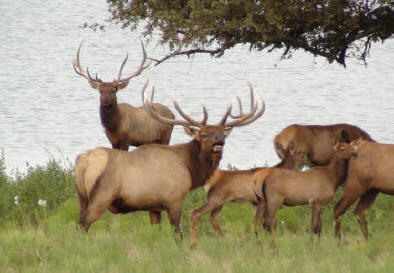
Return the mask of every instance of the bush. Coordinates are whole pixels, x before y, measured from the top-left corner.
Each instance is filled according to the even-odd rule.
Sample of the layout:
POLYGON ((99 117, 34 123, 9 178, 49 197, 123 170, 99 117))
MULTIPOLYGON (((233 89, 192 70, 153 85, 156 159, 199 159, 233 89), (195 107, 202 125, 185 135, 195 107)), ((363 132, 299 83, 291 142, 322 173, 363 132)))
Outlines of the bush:
POLYGON ((4 171, 4 157, 0 162, 0 177, 1 181, 0 188, 1 192, 0 201, 0 226, 4 226, 8 222, 13 222, 19 225, 26 224, 30 224, 37 225, 42 218, 54 212, 60 205, 71 197, 75 195, 74 184, 74 180, 71 166, 62 166, 60 162, 52 159, 44 166, 28 167, 27 174, 18 174, 16 178, 7 177, 4 171))

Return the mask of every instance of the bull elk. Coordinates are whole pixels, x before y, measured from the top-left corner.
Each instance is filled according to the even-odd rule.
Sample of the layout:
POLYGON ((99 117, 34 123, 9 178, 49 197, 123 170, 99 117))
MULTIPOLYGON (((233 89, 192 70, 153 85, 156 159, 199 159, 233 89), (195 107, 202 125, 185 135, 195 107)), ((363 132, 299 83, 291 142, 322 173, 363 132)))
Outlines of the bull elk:
MULTIPOLYGON (((150 63, 146 64, 147 55, 143 43, 141 42, 143 58, 139 67, 133 74, 124 78, 121 77, 123 68, 127 62, 128 56, 123 60, 116 79, 111 82, 104 82, 96 76, 95 79, 91 77, 88 68, 84 71, 79 60, 80 51, 83 43, 83 40, 78 49, 74 65, 74 69, 77 74, 87 79, 91 87, 98 90, 100 94, 100 113, 101 123, 104 128, 105 133, 113 148, 127 151, 130 146, 139 146, 152 143, 165 144, 169 144, 173 128, 173 125, 161 123, 156 120, 151 118, 144 109, 144 107, 134 107, 126 103, 117 103, 117 92, 126 87, 131 79, 141 74, 142 71, 148 67, 150 63)), ((156 102, 153 106, 158 113, 168 118, 174 119, 175 117, 171 111, 165 106, 156 102)), ((161 219, 160 213, 150 212, 151 223, 154 224, 160 223, 161 219)))
MULTIPOLYGON (((78 49, 74 65, 74 69, 77 74, 87 79, 91 87, 98 90, 100 94, 100 113, 101 123, 104 128, 105 133, 113 148, 116 149, 128 150, 129 146, 139 146, 152 143, 165 144, 169 144, 173 127, 171 124, 165 124, 151 118, 144 109, 144 107, 134 107, 128 104, 117 102, 117 92, 126 87, 131 79, 141 74, 142 71, 148 67, 150 63, 146 64, 147 55, 143 43, 141 43, 143 54, 143 58, 139 67, 134 73, 126 77, 122 78, 122 71, 127 61, 128 56, 123 60, 116 79, 111 82, 104 82, 96 76, 95 78, 92 78, 87 67, 85 72, 80 63, 79 58, 80 52, 83 42, 83 40, 78 49)), ((171 119, 175 118, 172 112, 165 106, 157 103, 152 106, 161 115, 171 119)))
POLYGON ((394 176, 393 172, 394 166, 394 145, 386 144, 380 144, 372 142, 360 140, 355 140, 351 144, 357 152, 358 156, 356 159, 350 161, 347 179, 345 183, 344 195, 336 205, 334 209, 335 227, 335 235, 340 238, 340 224, 339 217, 360 197, 359 201, 354 211, 366 240, 368 240, 369 234, 365 211, 368 210, 376 198, 379 192, 387 194, 394 195, 394 176))
POLYGON ((326 165, 335 154, 332 144, 337 138, 340 142, 349 142, 359 138, 370 141, 373 141, 369 134, 356 126, 348 124, 320 125, 304 125, 292 124, 283 129, 274 139, 274 146, 277 154, 281 161, 276 167, 293 168, 296 166, 302 167, 304 161, 304 157, 308 158, 312 164, 320 166, 326 165))
MULTIPOLYGON (((189 191, 203 185, 217 168, 222 156, 226 138, 234 127, 247 125, 263 115, 266 106, 259 95, 257 99, 249 113, 245 114, 229 122, 226 121, 231 112, 231 104, 218 125, 207 125, 208 113, 204 105, 203 110, 204 116, 202 121, 196 121, 182 111, 178 103, 173 99, 175 108, 183 118, 183 120, 175 120, 162 115, 152 106, 153 90, 151 102, 146 95, 147 81, 142 90, 145 109, 150 116, 160 122, 169 125, 180 125, 184 127, 185 132, 193 138, 190 142, 172 146, 154 144, 142 146, 130 152, 105 148, 97 148, 81 154, 76 158, 76 185, 80 207, 80 215, 77 223, 86 231, 95 220, 107 209, 114 213, 126 213, 139 210, 159 211, 166 210, 171 224, 175 227, 175 232, 180 233, 180 215, 182 202, 189 191), (260 102, 262 108, 257 112, 260 102)), ((254 93, 251 85, 250 92, 254 93)))
POLYGON ((191 246, 195 248, 197 237, 196 228, 199 218, 204 214, 210 212, 210 222, 217 235, 222 236, 223 234, 217 221, 216 218, 222 209, 223 205, 228 202, 248 202, 252 204, 254 209, 254 218, 255 232, 257 237, 257 232, 256 225, 258 220, 262 219, 264 206, 263 205, 261 191, 256 190, 253 178, 255 173, 262 168, 254 168, 256 169, 230 171, 216 170, 203 187, 207 194, 207 200, 204 205, 199 208, 193 210, 190 214, 191 224, 190 228, 191 234, 191 246))
POLYGON ((337 189, 346 179, 348 163, 350 158, 357 156, 355 150, 350 144, 337 142, 334 146, 335 154, 327 166, 318 166, 305 171, 299 171, 280 168, 267 168, 256 172, 255 177, 256 188, 261 189, 265 201, 264 216, 264 227, 268 232, 272 232, 272 225, 277 211, 282 205, 293 206, 309 204, 312 208, 311 229, 313 233, 320 235, 321 230, 320 209, 331 201, 337 189))

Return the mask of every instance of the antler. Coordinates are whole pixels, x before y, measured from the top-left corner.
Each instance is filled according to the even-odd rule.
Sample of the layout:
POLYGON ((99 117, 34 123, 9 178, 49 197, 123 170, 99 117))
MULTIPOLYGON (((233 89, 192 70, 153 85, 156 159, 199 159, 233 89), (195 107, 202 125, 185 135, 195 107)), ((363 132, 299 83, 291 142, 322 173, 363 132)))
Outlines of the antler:
POLYGON ((80 44, 80 45, 77 52, 76 59, 74 60, 73 67, 76 73, 81 76, 88 80, 90 85, 94 88, 98 88, 99 84, 102 83, 102 80, 97 77, 97 73, 96 75, 96 79, 93 79, 90 75, 87 66, 87 72, 85 72, 83 68, 82 68, 79 60, 80 50, 84 42, 84 39, 80 44))
POLYGON ((203 116, 203 120, 200 122, 196 121, 193 119, 188 115, 183 112, 178 103, 175 99, 175 96, 173 92, 173 104, 175 108, 182 117, 191 124, 191 125, 196 126, 201 128, 206 125, 206 122, 208 118, 208 113, 206 108, 204 104, 202 104, 204 117, 203 116))
POLYGON ((242 109, 242 104, 240 99, 238 96, 237 98, 240 109, 240 115, 232 115, 231 112, 231 107, 229 107, 226 113, 221 122, 221 124, 225 126, 226 127, 237 127, 246 125, 251 123, 264 114, 265 110, 265 103, 260 92, 257 95, 257 100, 255 104, 254 99, 254 93, 253 88, 250 82, 248 80, 247 83, 250 89, 251 104, 251 108, 249 113, 247 114, 243 114, 242 109), (235 120, 231 122, 227 123, 225 122, 229 114, 234 120, 235 117, 235 120), (260 103, 262 104, 261 107, 260 111, 256 114, 256 112, 260 103))
POLYGON ((128 58, 128 54, 127 53, 126 57, 122 63, 122 64, 118 73, 117 82, 126 82, 130 80, 130 79, 139 75, 144 69, 148 68, 151 63, 151 60, 146 66, 145 64, 147 57, 146 51, 144 47, 142 40, 141 43, 143 54, 143 58, 141 62, 140 67, 131 75, 125 78, 121 79, 121 76, 123 68, 126 63, 128 58))
MULTIPOLYGON (((143 87, 142 92, 142 96, 145 109, 149 113, 151 117, 161 122, 166 123, 172 125, 195 126, 201 128, 205 127, 208 117, 208 113, 206 108, 203 103, 203 111, 204 115, 203 120, 199 122, 193 119, 188 115, 183 112, 175 98, 173 94, 173 103, 175 108, 178 112, 186 121, 171 119, 162 116, 156 112, 152 105, 154 93, 154 88, 152 88, 152 94, 150 102, 147 96, 146 91, 149 81, 148 79, 143 87)), ((224 126, 228 128, 242 126, 249 124, 256 120, 258 118, 262 116, 265 110, 265 104, 260 93, 258 94, 256 104, 254 98, 253 88, 249 81, 248 84, 250 88, 251 96, 251 108, 250 113, 244 115, 240 109, 241 114, 235 117, 237 117, 233 122, 226 123, 228 116, 231 116, 232 105, 229 106, 226 111, 219 124, 224 126), (256 114, 258 108, 260 103, 262 104, 260 111, 256 114)))
POLYGON ((203 110, 204 116, 202 121, 200 122, 193 120, 191 117, 184 113, 175 99, 174 95, 173 98, 173 102, 174 106, 179 113, 186 121, 171 119, 162 116, 156 112, 152 106, 154 93, 154 87, 152 87, 152 93, 151 100, 147 99, 146 89, 148 85, 149 81, 149 78, 144 85, 142 90, 142 94, 144 106, 146 110, 150 115, 153 118, 161 122, 166 123, 172 125, 195 126, 201 128, 205 125, 208 117, 208 113, 206 108, 204 104, 203 106, 203 110))

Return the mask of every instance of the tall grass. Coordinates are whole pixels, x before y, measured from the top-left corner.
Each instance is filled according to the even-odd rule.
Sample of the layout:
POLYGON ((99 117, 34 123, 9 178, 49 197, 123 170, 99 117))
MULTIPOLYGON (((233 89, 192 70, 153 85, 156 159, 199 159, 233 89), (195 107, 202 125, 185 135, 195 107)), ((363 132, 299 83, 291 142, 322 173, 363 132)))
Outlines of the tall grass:
MULTIPOLYGON (((224 237, 218 238, 214 233, 206 216, 201 219, 198 226, 198 248, 194 251, 189 248, 189 212, 205 202, 205 194, 202 189, 192 191, 184 202, 182 216, 182 227, 185 232, 185 238, 182 242, 174 234, 168 222, 167 216, 163 213, 163 224, 154 226, 150 225, 147 211, 120 215, 105 214, 93 225, 87 235, 76 228, 75 222, 78 216, 78 206, 74 186, 74 179, 71 165, 50 159, 45 166, 29 167, 26 173, 10 178, 5 172, 5 161, 2 155, 0 162, 0 272, 214 272, 391 272, 394 267, 394 213, 391 196, 379 195, 368 215, 372 237, 368 243, 364 240, 355 217, 349 212, 342 217, 343 239, 339 242, 333 237, 333 203, 322 211, 323 233, 319 240, 310 236, 310 208, 306 206, 302 207, 285 207, 279 210, 277 216, 278 227, 276 237, 266 236, 261 230, 259 238, 254 237, 252 220, 253 216, 251 204, 227 204, 218 218, 225 233, 224 237)), ((339 192, 336 197, 337 201, 343 193, 339 192)))

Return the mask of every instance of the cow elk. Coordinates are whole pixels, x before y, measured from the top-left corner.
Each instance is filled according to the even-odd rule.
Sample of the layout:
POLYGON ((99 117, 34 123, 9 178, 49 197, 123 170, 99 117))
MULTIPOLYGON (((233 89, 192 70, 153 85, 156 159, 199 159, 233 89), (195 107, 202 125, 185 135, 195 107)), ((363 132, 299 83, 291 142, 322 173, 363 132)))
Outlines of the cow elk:
MULTIPOLYGON (((146 95, 147 82, 143 88, 144 107, 151 117, 169 126, 180 125, 184 127, 185 132, 193 138, 190 142, 172 146, 154 144, 142 146, 130 152, 105 148, 96 148, 79 155, 76 160, 76 185, 80 206, 80 215, 77 223, 87 232, 91 223, 100 217, 104 210, 108 209, 113 213, 126 213, 139 210, 158 211, 166 210, 171 224, 175 227, 175 232, 180 233, 180 216, 182 203, 188 192, 193 189, 202 186, 217 168, 221 159, 225 140, 233 128, 249 124, 264 114, 264 104, 259 95, 250 112, 228 122, 227 119, 231 112, 230 105, 218 125, 207 125, 208 113, 203 105, 204 115, 202 121, 196 121, 182 111, 177 102, 173 100, 175 107, 184 120, 177 120, 161 115, 152 104, 153 94, 150 102, 146 95), (259 107, 261 102, 261 109, 257 111, 259 107)), ((253 93, 252 87, 250 86, 251 93, 253 93)))
POLYGON ((282 167, 291 169, 297 166, 301 168, 304 163, 305 156, 312 164, 320 166, 326 165, 335 154, 332 144, 337 138, 340 142, 349 142, 359 138, 370 141, 373 141, 371 137, 363 130, 353 125, 347 124, 321 125, 302 125, 294 124, 288 126, 277 135, 274 140, 274 146, 277 154, 281 161, 276 167, 282 167))
POLYGON ((311 228, 313 233, 320 235, 321 230, 320 209, 331 201, 337 189, 346 179, 348 163, 351 157, 357 156, 354 148, 347 143, 341 143, 337 142, 334 146, 335 154, 327 166, 318 166, 305 171, 299 171, 280 168, 267 168, 256 172, 255 177, 256 188, 261 188, 264 198, 265 203, 264 214, 264 227, 268 232, 272 232, 272 227, 276 212, 282 205, 293 206, 304 205, 309 204, 312 208, 311 228))
POLYGON ((203 187, 207 194, 207 200, 205 204, 199 208, 193 210, 190 214, 191 224, 190 228, 191 234, 191 246, 195 248, 197 237, 196 228, 198 220, 204 214, 210 212, 210 222, 217 235, 222 236, 223 234, 217 221, 216 218, 222 209, 223 205, 228 202, 248 202, 252 204, 254 209, 255 214, 254 218, 255 232, 257 237, 257 232, 256 225, 258 220, 262 219, 263 208, 264 203, 262 201, 263 196, 262 195, 261 189, 256 189, 255 184, 253 179, 254 173, 263 168, 254 168, 256 169, 230 171, 216 170, 214 174, 209 179, 203 187))
POLYGON ((368 240, 369 234, 365 211, 368 210, 376 198, 379 192, 387 194, 394 195, 394 145, 390 144, 380 144, 372 142, 360 140, 355 140, 351 144, 357 152, 358 157, 350 161, 349 166, 349 173, 345 185, 344 195, 336 205, 334 209, 334 216, 336 224, 335 229, 335 235, 340 238, 340 224, 339 217, 359 198, 360 198, 354 212, 358 219, 361 229, 366 240, 368 240))

